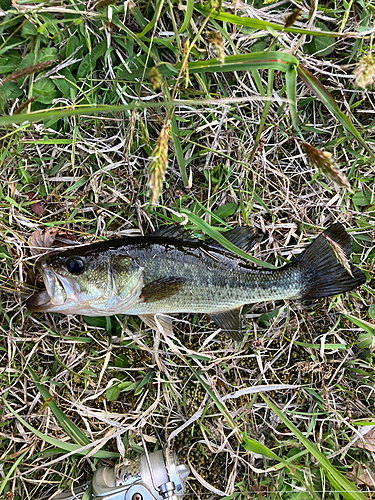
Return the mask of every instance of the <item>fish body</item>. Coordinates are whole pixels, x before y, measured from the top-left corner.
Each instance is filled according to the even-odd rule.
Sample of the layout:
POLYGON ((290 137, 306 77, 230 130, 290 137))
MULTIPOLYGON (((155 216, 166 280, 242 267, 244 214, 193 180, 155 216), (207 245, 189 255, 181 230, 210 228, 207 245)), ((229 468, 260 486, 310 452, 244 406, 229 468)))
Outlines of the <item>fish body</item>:
MULTIPOLYGON (((80 247, 46 255, 38 263, 47 290, 35 294, 28 300, 28 308, 32 311, 103 316, 123 313, 140 316, 146 320, 158 314, 189 313, 206 313, 234 338, 239 339, 241 308, 246 304, 279 299, 311 299, 332 295, 353 289, 365 281, 365 277, 359 269, 352 267, 351 276, 334 255, 328 243, 329 239, 337 244, 349 259, 351 251, 351 240, 341 224, 335 224, 322 234, 290 264, 275 270, 254 268, 245 260, 228 251, 212 240, 203 241, 179 237, 179 233, 159 231, 148 237, 127 237, 80 247)), ((254 230, 241 227, 224 233, 227 239, 245 251, 249 251, 257 239, 254 230)))

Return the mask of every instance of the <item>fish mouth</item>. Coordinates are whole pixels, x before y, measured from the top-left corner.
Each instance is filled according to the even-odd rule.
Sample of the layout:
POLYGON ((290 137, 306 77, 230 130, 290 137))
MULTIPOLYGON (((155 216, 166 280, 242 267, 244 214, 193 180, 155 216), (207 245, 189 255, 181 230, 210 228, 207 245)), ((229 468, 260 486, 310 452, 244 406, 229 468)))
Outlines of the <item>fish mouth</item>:
POLYGON ((45 289, 35 293, 27 300, 26 305, 29 311, 34 312, 51 312, 59 310, 66 302, 69 296, 71 296, 73 291, 70 282, 64 277, 59 275, 54 271, 44 262, 41 262, 36 264, 36 268, 40 271, 45 285, 45 289))
POLYGON ((52 305, 50 296, 46 290, 42 290, 42 291, 34 293, 26 302, 27 309, 31 312, 47 312, 51 310, 52 305))

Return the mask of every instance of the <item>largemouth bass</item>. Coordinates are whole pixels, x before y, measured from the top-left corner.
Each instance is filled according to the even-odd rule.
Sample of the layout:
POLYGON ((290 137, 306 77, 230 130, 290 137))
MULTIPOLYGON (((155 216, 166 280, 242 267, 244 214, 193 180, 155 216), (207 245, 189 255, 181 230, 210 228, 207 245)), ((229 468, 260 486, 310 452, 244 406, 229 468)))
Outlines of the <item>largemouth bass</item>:
MULTIPOLYGON (((81 314, 89 316, 107 316, 122 313, 139 316, 148 324, 155 327, 155 315, 181 313, 206 313, 227 333, 236 340, 241 340, 241 314, 244 304, 283 299, 309 300, 338 294, 355 288, 365 282, 365 276, 358 268, 351 266, 351 275, 337 258, 332 250, 335 245, 349 260, 352 248, 351 239, 341 224, 336 223, 321 234, 291 263, 275 270, 255 268, 211 239, 204 241, 184 237, 173 228, 160 230, 147 237, 127 237, 78 247, 46 255, 38 261, 37 267, 41 272, 46 289, 36 293, 27 300, 27 307, 32 312, 54 312, 66 314, 81 314)), ((246 252, 250 250, 256 241, 256 232, 245 226, 226 231, 223 235, 232 243, 246 252)))

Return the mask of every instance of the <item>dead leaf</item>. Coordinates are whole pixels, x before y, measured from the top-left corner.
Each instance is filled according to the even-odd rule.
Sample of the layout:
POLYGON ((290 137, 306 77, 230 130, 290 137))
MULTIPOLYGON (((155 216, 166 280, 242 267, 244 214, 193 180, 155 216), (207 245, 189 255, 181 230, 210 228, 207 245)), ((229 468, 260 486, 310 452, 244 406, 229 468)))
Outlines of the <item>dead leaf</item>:
POLYGON ((45 230, 40 230, 33 232, 29 238, 28 237, 28 242, 31 248, 31 255, 38 255, 47 249, 52 247, 55 240, 58 229, 52 228, 48 228, 45 230))
POLYGON ((364 435, 362 439, 365 441, 359 440, 353 445, 356 447, 362 448, 368 450, 366 451, 375 452, 375 426, 364 435))
POLYGON ((352 471, 349 473, 348 478, 352 481, 354 477, 355 482, 359 484, 368 486, 374 488, 375 486, 375 469, 373 468, 367 467, 362 464, 354 463, 352 471))
MULTIPOLYGON (((30 208, 36 215, 41 216, 42 216, 44 212, 44 208, 43 207, 39 201, 35 201, 35 202, 30 204, 30 208)), ((37 196, 34 192, 30 191, 28 194, 28 196, 30 201, 36 200, 37 196)))
POLYGON ((40 230, 36 231, 28 238, 28 242, 30 246, 31 255, 34 256, 38 255, 53 247, 56 248, 62 247, 69 246, 76 243, 76 237, 72 234, 60 230, 56 228, 48 228, 45 230, 40 230))

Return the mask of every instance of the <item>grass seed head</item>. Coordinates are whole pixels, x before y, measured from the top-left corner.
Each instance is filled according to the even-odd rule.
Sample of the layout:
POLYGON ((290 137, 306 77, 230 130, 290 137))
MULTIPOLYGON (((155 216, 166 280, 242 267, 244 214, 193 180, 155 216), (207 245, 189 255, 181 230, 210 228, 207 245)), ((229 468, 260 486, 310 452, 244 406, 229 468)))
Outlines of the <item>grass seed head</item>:
POLYGON ((219 4, 218 0, 212 0, 208 3, 210 4, 210 8, 213 10, 218 10, 219 8, 219 4))
POLYGON ((151 156, 151 161, 149 165, 149 186, 150 190, 151 204, 155 204, 158 202, 162 188, 168 164, 168 153, 169 125, 167 124, 162 128, 151 156))
POLYGON ((15 81, 20 78, 33 74, 49 67, 54 64, 55 64, 56 61, 52 60, 48 60, 43 62, 31 65, 16 71, 12 73, 5 78, 3 79, 3 83, 7 82, 8 81, 15 81))
POLYGON ((350 191, 353 191, 346 177, 339 169, 332 158, 332 154, 328 152, 316 148, 310 144, 305 142, 302 143, 310 165, 314 167, 317 171, 323 174, 334 182, 340 187, 344 187, 350 191))
POLYGON ((150 141, 148 131, 146 126, 141 116, 139 116, 140 135, 142 141, 150 148, 150 141))
MULTIPOLYGON (((186 89, 187 87, 188 89, 189 79, 189 71, 188 64, 185 64, 183 68, 184 85, 186 89)), ((185 58, 189 53, 190 47, 190 43, 187 39, 183 46, 183 60, 185 60, 185 58)))
POLYGON ((93 9, 99 10, 97 9, 103 8, 110 5, 115 4, 117 0, 100 0, 100 1, 95 4, 94 3, 93 9))
POLYGON ((375 71, 375 62, 374 58, 372 54, 367 54, 362 57, 359 61, 356 67, 353 72, 355 79, 355 85, 363 88, 374 83, 375 71))
POLYGON ((153 90, 156 90, 160 88, 161 86, 161 76, 159 70, 155 66, 150 69, 148 76, 153 88, 153 90))
POLYGON ((286 17, 284 24, 284 28, 288 28, 292 26, 294 26, 293 25, 299 17, 302 11, 302 9, 300 8, 296 8, 293 12, 286 17))
POLYGON ((330 249, 335 257, 351 276, 354 277, 351 269, 349 261, 346 256, 344 251, 340 245, 336 242, 326 235, 324 235, 325 239, 326 239, 330 249))
POLYGON ((217 55, 217 58, 221 64, 221 66, 224 62, 225 57, 224 54, 224 42, 221 33, 212 31, 207 34, 207 36, 209 41, 212 46, 215 50, 217 55))
POLYGON ((138 112, 137 110, 133 110, 130 118, 128 126, 126 132, 125 143, 124 148, 125 160, 126 162, 128 158, 130 153, 133 142, 135 126, 137 118, 138 112))

